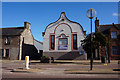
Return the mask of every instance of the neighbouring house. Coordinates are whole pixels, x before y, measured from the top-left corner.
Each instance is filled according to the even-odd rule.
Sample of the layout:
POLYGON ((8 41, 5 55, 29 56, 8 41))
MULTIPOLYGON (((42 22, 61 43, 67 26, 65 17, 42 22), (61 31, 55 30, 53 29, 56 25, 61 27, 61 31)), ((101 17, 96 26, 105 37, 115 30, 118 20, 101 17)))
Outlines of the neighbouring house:
POLYGON ((25 56, 29 56, 31 60, 32 59, 37 59, 40 57, 35 53, 39 53, 38 52, 35 46, 34 45, 34 40, 30 27, 31 24, 27 22, 24 22, 24 27, 16 27, 4 28, 0 28, 0 32, 2 32, 0 35, 0 45, 3 45, 1 46, 0 47, 0 52, 2 59, 18 60, 22 60, 25 59, 25 56))
POLYGON ((98 32, 102 32, 105 36, 106 34, 106 36, 108 39, 109 43, 106 50, 105 47, 100 47, 98 51, 99 55, 98 54, 99 59, 102 55, 103 53, 103 55, 107 53, 109 58, 112 59, 120 59, 120 24, 113 24, 115 23, 111 24, 99 25, 99 21, 98 18, 96 18, 95 23, 95 31, 98 32))
POLYGON ((40 56, 41 58, 43 55, 43 42, 41 42, 37 40, 34 39, 34 45, 36 48, 38 52, 38 53, 40 56))
POLYGON ((86 35, 86 31, 84 31, 82 26, 79 23, 71 21, 66 17, 65 12, 62 12, 59 19, 55 22, 48 25, 45 30, 42 34, 43 36, 43 55, 46 55, 50 57, 54 57, 54 59, 67 59, 71 60, 76 59, 85 59, 87 58, 86 54, 81 45, 81 40, 83 40, 84 39, 86 35))

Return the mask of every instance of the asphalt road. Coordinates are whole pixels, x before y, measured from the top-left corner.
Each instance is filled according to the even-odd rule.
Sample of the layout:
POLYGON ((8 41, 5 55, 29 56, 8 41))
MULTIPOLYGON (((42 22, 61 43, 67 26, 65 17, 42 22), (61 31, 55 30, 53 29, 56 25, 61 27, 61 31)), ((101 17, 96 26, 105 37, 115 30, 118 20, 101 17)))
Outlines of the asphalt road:
MULTIPOLYGON (((73 80, 89 80, 87 79, 92 80, 109 80, 107 79, 112 80, 119 80, 120 78, 119 74, 67 74, 63 71, 66 70, 71 69, 88 68, 90 67, 88 63, 89 62, 79 62, 75 63, 71 62, 63 63, 42 64, 38 62, 34 62, 36 61, 30 63, 30 68, 39 69, 41 69, 41 71, 37 72, 39 71, 31 72, 10 72, 14 69, 22 68, 26 68, 25 67, 24 61, 3 61, 1 68, 2 70, 1 76, 2 74, 2 80, 32 80, 30 79, 35 80, 68 80, 66 79, 73 80)), ((110 64, 106 66, 105 66, 102 64, 94 63, 93 69, 94 68, 107 68, 105 69, 112 68, 110 69, 114 68, 118 68, 119 66, 118 64, 114 63, 110 64)))

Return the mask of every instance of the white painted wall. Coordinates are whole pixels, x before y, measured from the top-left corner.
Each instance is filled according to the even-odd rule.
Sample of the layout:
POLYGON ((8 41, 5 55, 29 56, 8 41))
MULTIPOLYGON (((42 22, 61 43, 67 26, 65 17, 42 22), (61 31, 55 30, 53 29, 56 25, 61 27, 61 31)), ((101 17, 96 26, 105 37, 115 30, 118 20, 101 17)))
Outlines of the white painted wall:
POLYGON ((72 51, 72 35, 70 27, 72 28, 72 32, 74 33, 75 31, 77 34, 78 48, 80 48, 76 51, 80 50, 78 51, 82 50, 81 43, 80 41, 84 39, 85 36, 84 35, 83 31, 81 27, 78 23, 72 22, 67 19, 64 13, 62 13, 58 21, 49 25, 46 29, 45 31, 45 35, 43 37, 43 52, 67 52, 72 51), (68 38, 68 50, 58 50, 58 40, 57 36, 60 36, 63 32, 66 36, 70 36, 68 38), (51 33, 55 33, 55 50, 49 50, 49 38, 51 33), (63 19, 64 19, 64 21, 60 21, 63 19), (65 30, 63 31, 61 33, 61 30, 65 30), (56 27, 56 32, 55 30, 56 27))

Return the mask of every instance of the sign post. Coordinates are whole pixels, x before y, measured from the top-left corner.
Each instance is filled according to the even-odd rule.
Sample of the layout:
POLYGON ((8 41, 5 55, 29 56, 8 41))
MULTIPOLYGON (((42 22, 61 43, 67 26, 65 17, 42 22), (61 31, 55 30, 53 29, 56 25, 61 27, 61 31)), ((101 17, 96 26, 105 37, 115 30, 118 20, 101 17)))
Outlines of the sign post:
POLYGON ((95 10, 91 8, 91 9, 88 10, 87 13, 88 18, 91 19, 91 53, 90 66, 90 70, 92 70, 93 64, 93 57, 92 44, 93 37, 92 28, 92 20, 96 15, 96 11, 95 10))
POLYGON ((26 56, 25 59, 25 65, 26 69, 29 69, 29 56, 26 56))

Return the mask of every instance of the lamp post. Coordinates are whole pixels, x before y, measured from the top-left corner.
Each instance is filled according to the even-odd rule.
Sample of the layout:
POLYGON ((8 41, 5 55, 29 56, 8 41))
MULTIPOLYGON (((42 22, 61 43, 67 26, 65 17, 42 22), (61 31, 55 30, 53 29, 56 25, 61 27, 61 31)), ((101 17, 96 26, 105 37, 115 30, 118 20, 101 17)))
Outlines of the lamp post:
POLYGON ((93 40, 92 35, 93 37, 92 30, 92 20, 96 15, 96 11, 95 10, 91 8, 91 9, 88 10, 87 13, 88 18, 91 19, 91 53, 90 66, 90 70, 92 70, 93 64, 93 58, 92 45, 92 38, 93 40))

